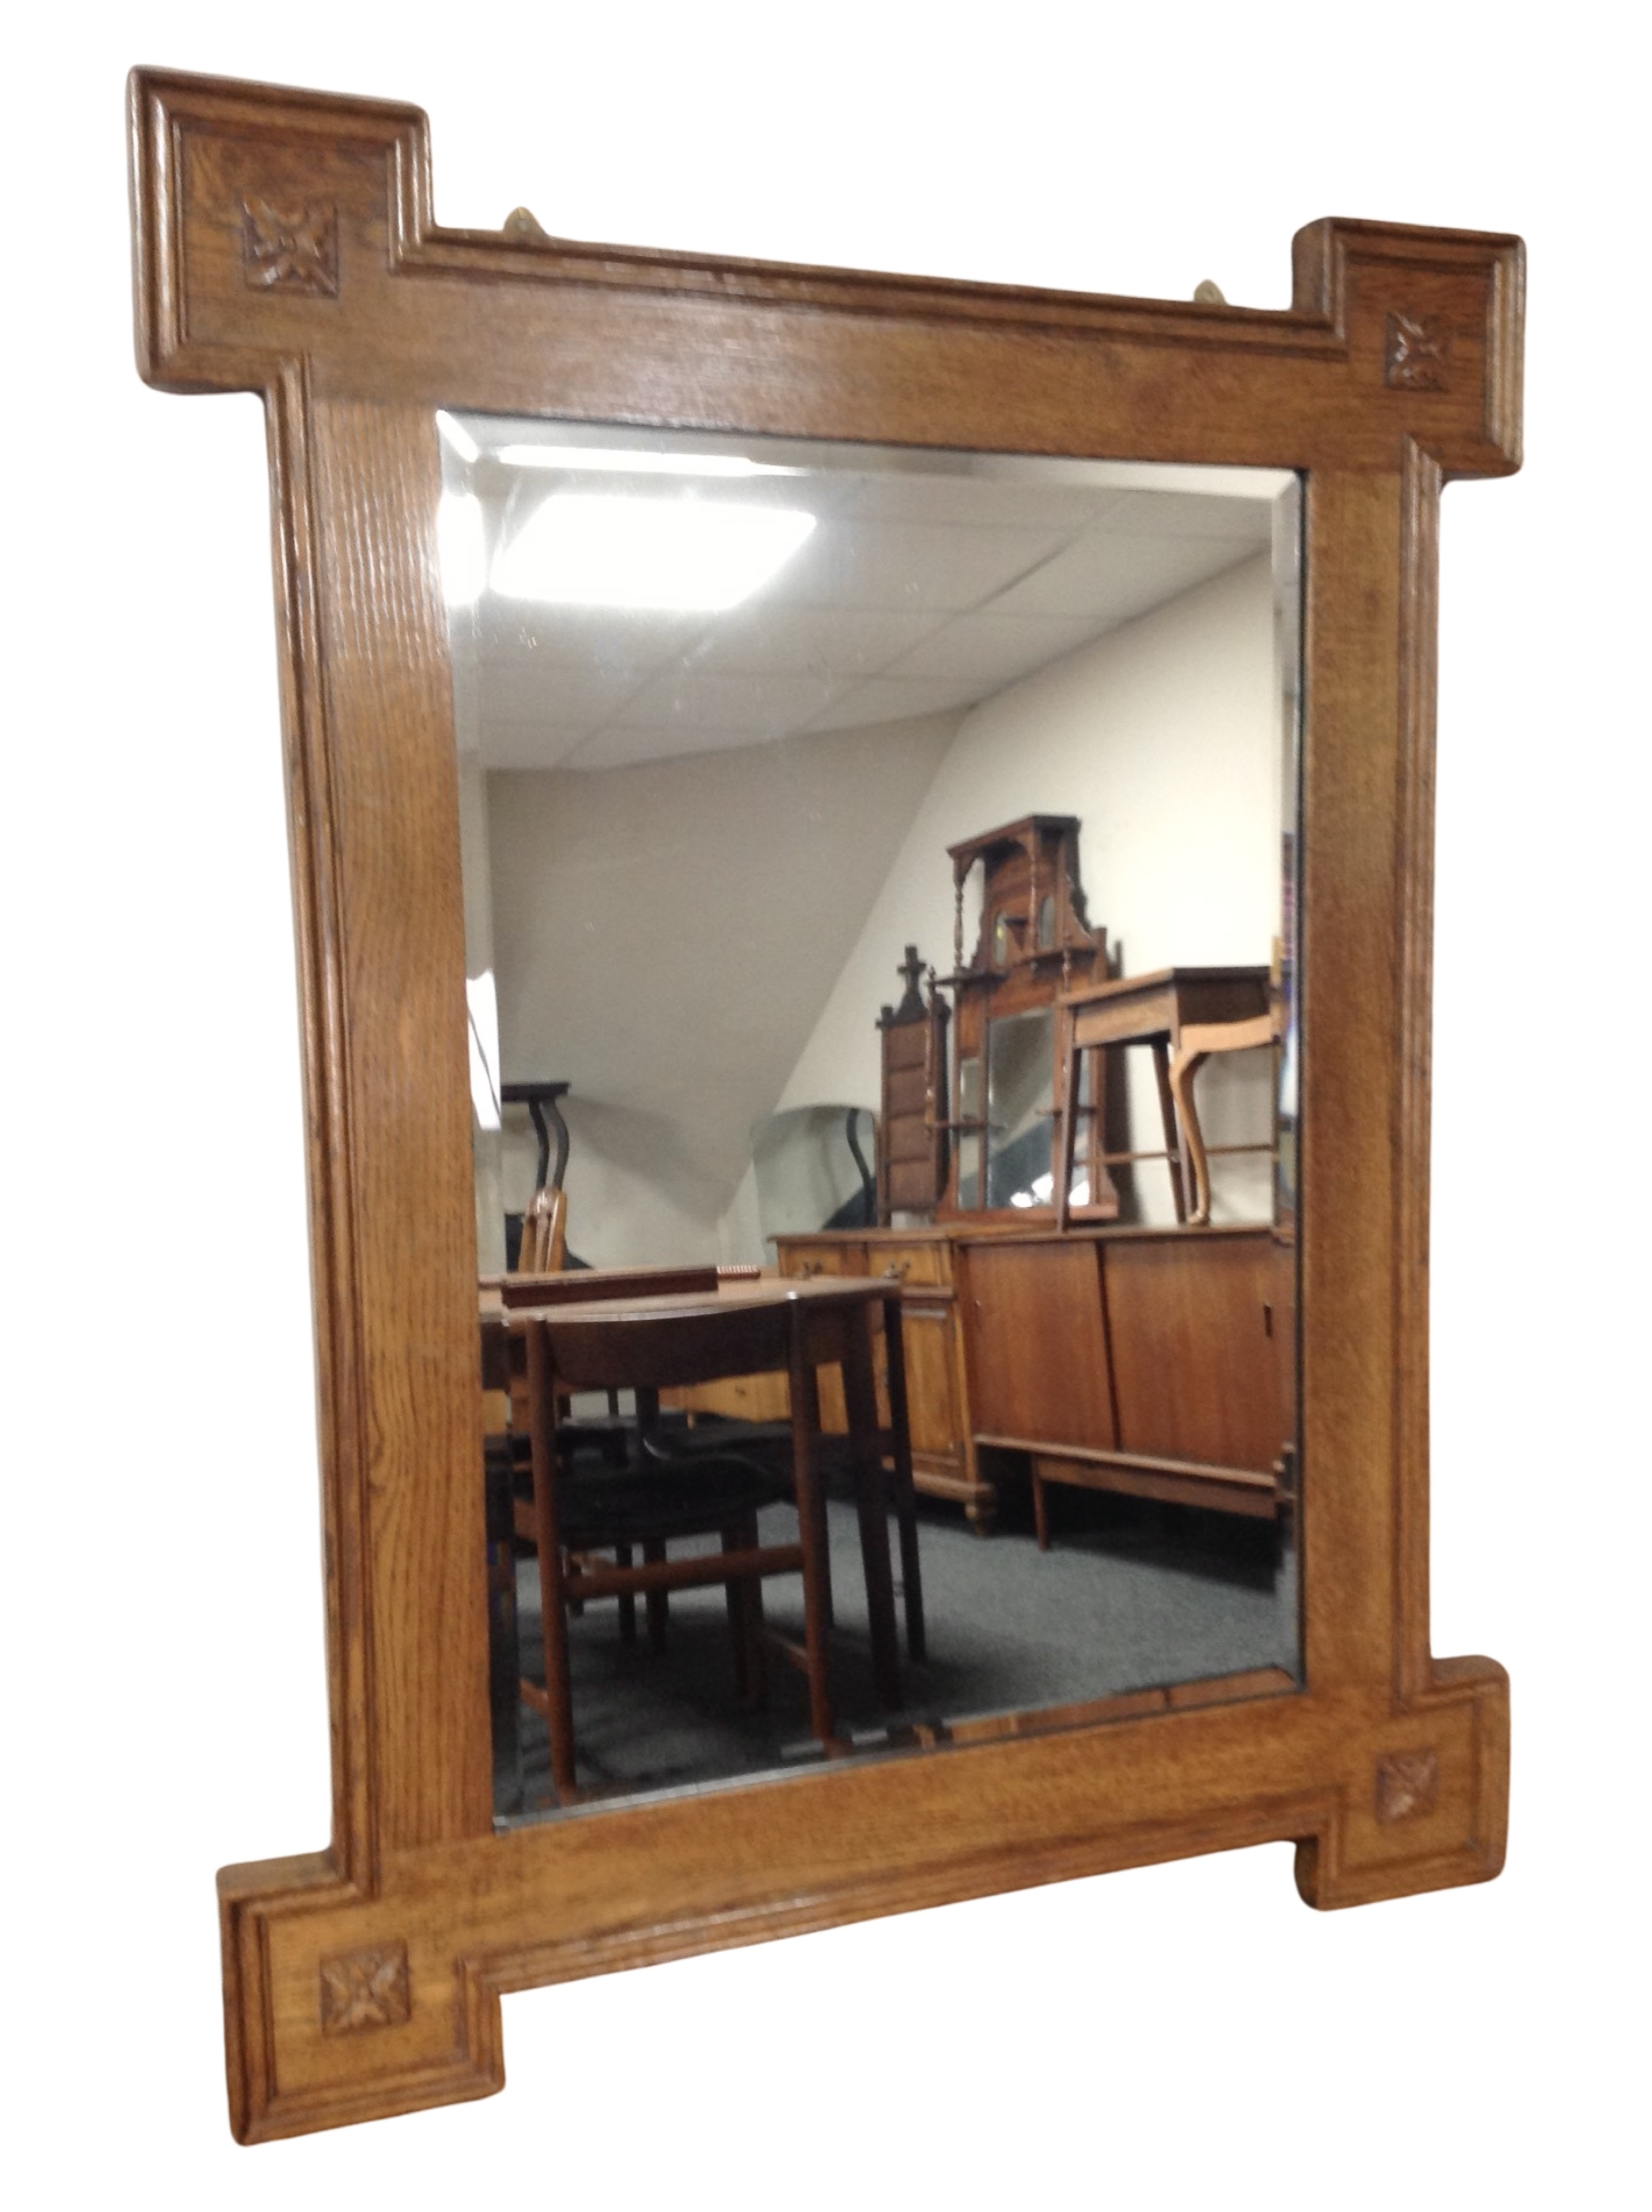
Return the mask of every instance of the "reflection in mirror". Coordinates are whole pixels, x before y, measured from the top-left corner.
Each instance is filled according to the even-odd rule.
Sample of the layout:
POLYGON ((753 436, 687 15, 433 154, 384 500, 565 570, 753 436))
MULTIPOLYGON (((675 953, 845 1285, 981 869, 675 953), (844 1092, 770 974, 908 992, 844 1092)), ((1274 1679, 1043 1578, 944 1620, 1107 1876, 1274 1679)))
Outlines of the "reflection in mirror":
POLYGON ((1299 484, 1276 472, 849 447, 441 414, 442 553, 455 677, 489 1462, 499 1815, 533 1819, 596 1797, 745 1778, 817 1758, 914 1752, 1203 1694, 1267 1694, 1297 1679, 1294 926, 1299 484))
POLYGON ((1011 1206, 1026 1208, 1051 1202, 1054 1048, 1054 1010, 1044 1006, 989 1021, 987 1121, 987 1206, 992 1210, 1011 1206))
POLYGON ((985 1123, 982 1115, 981 1061, 978 1053, 959 1058, 957 1098, 957 1117, 952 1132, 958 1160, 956 1182, 957 1201, 962 1211, 972 1212, 981 1205, 981 1152, 985 1123))
POLYGON ((772 1254, 783 1235, 865 1229, 877 1224, 877 1191, 870 1151, 875 1149, 875 1116, 859 1106, 835 1104, 794 1107, 772 1115, 753 1133, 752 1159, 759 1231, 764 1252, 772 1254))

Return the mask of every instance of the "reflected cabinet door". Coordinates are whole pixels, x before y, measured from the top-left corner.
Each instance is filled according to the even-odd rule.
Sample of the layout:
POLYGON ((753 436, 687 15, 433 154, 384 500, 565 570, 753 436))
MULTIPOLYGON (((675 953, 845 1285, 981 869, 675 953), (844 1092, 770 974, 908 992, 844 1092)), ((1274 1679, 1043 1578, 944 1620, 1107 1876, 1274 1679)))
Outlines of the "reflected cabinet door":
POLYGON ((1133 1453, 1260 1471, 1273 1468, 1293 1431, 1290 1385, 1295 1334, 1290 1249, 1260 1233, 1184 1239, 1158 1238, 1114 1242, 1106 1248, 1104 1274, 1120 1448, 1133 1453))
POLYGON ((963 1256, 972 1424, 978 1441, 1112 1448, 1115 1439, 1108 1378, 1108 1348, 1098 1247, 1089 1240, 968 1245, 963 1256))

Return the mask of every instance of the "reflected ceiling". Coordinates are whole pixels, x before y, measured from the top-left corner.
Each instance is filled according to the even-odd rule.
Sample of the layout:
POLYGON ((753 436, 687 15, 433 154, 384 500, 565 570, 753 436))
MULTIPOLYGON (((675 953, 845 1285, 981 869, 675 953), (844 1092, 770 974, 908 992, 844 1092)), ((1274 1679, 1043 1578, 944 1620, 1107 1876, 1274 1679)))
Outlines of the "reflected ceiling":
POLYGON ((756 595, 721 615, 553 606, 481 591, 458 672, 471 738, 488 768, 595 769, 763 743, 799 733, 864 728, 969 707, 1270 546, 1274 497, 1290 479, 1272 471, 1128 465, 838 447, 672 433, 666 436, 521 419, 461 416, 442 446, 446 489, 477 496, 491 562, 508 549, 548 496, 573 490, 808 508, 817 522, 801 548, 756 595), (695 477, 523 465, 521 450, 580 447, 754 459, 779 473, 695 477))

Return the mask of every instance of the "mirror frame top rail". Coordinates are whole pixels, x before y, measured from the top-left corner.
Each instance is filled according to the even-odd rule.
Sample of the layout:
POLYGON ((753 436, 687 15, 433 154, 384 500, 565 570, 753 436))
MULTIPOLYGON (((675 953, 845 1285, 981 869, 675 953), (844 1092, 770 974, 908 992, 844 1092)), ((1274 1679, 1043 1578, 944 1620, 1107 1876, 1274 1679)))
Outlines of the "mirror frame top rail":
POLYGON ((1510 237, 1331 220, 1297 234, 1289 311, 1133 301, 583 245, 550 238, 519 211, 499 234, 446 230, 432 222, 428 125, 414 107, 143 70, 130 86, 137 356, 144 380, 170 392, 256 391, 264 397, 301 994, 320 1416, 334 1816, 329 1847, 221 1874, 231 2125, 249 2142, 488 2094, 502 2085, 501 1992, 1022 1886, 1272 1839, 1294 1842, 1303 1896, 1329 1907, 1489 1878, 1501 1869, 1508 1802, 1508 1678, 1492 1660, 1433 1658, 1428 1629, 1426 1285, 1436 536, 1441 485, 1519 467, 1524 249, 1510 237), (834 1763, 713 1793, 604 1806, 499 1835, 491 1812, 474 1232, 452 698, 437 557, 437 406, 871 443, 1290 469, 1305 474, 1301 1170, 1303 1684, 1193 1683, 936 1754, 834 1763))

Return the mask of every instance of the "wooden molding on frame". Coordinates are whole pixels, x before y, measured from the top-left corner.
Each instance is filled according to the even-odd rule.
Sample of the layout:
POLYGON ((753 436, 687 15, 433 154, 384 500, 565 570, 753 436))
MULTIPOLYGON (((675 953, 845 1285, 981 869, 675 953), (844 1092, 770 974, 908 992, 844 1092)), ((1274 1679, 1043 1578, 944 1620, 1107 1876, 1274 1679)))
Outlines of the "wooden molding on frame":
POLYGON ((493 234, 433 223, 426 118, 410 107, 142 70, 131 93, 138 364, 148 382, 173 392, 255 390, 265 397, 299 959, 322 1435, 334 1817, 329 1849, 220 1875, 231 2114, 237 2137, 253 2142, 485 2094, 501 2086, 501 1992, 996 1891, 1271 1839, 1294 1840, 1302 1894, 1320 1907, 1360 1903, 1495 1875, 1503 1858, 1508 1771, 1508 1680, 1495 1662, 1430 1656, 1427 1591, 1427 1231, 1436 533, 1441 483, 1519 466, 1523 248, 1513 238, 1333 220, 1300 233, 1288 312, 1113 299, 571 244, 518 215, 493 234), (1099 1718, 494 1832, 490 1792, 485 1564, 453 703, 436 549, 437 406, 844 441, 1297 470, 1306 479, 1302 1319, 1303 1686, 1193 1684, 1099 1718))

